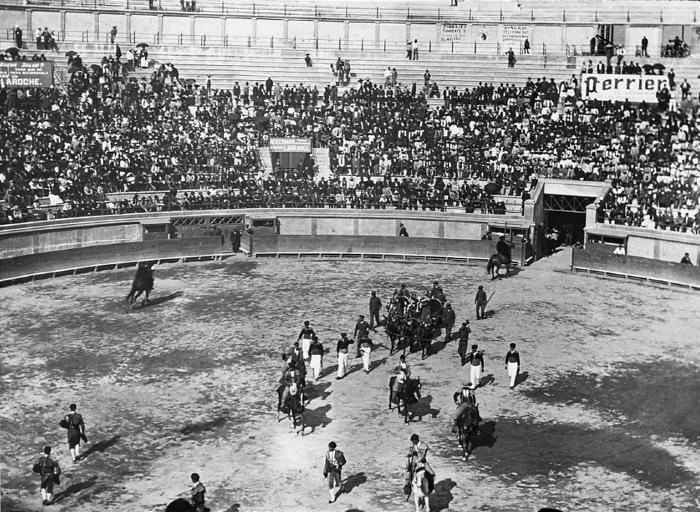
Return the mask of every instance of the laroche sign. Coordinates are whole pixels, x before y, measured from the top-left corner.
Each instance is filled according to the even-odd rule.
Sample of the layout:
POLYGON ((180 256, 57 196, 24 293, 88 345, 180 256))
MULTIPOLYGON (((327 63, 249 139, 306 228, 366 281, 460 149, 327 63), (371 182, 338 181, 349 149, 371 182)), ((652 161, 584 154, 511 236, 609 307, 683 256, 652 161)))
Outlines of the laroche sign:
POLYGON ((662 75, 640 75, 618 74, 581 74, 582 98, 603 100, 639 102, 657 103, 656 92, 668 86, 668 79, 662 75))
POLYGON ((295 152, 310 153, 312 152, 311 139, 301 138, 270 138, 270 151, 273 153, 280 153, 295 152))
POLYGON ((28 88, 49 88, 53 86, 53 61, 0 61, 0 89, 28 88))

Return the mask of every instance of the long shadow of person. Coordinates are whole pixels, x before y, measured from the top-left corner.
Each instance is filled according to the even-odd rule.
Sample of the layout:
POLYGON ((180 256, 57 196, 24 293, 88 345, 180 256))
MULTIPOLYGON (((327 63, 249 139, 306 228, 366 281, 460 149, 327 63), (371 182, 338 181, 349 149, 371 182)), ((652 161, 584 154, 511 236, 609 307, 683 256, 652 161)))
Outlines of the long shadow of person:
POLYGON ((353 489, 363 484, 367 481, 367 477, 364 472, 359 472, 347 478, 343 484, 346 495, 347 494, 351 493, 353 489))
POLYGON ((78 493, 93 486, 97 481, 97 476, 94 476, 83 482, 76 483, 71 485, 62 491, 56 494, 53 501, 57 503, 70 496, 78 493))
POLYGON ((495 382, 495 378, 493 374, 489 374, 484 377, 481 378, 480 383, 480 387, 484 387, 495 382))
POLYGON ((102 453, 106 450, 112 446, 117 443, 121 436, 117 435, 107 440, 104 440, 94 444, 84 452, 77 458, 81 459, 85 459, 90 455, 96 452, 102 453))
POLYGON ((430 499, 431 511, 434 512, 441 511, 447 509, 454 498, 454 497, 451 491, 457 485, 453 480, 448 478, 440 481, 436 483, 433 495, 430 499))
POLYGON ((319 376, 319 378, 323 378, 327 376, 331 375, 337 372, 338 368, 337 364, 334 365, 326 367, 324 367, 319 376))
POLYGON ((331 408, 330 404, 311 410, 307 409, 304 413, 304 425, 305 429, 308 427, 311 433, 315 432, 317 427, 325 427, 329 425, 332 420, 327 415, 327 414, 331 408))
POLYGON ((523 372, 519 372, 516 378, 515 382, 515 386, 517 386, 527 380, 529 376, 529 372, 525 371, 523 372))
POLYGON ((234 503, 236 504, 230 505, 232 506, 225 510, 225 512, 240 512, 240 504, 238 503, 234 503))

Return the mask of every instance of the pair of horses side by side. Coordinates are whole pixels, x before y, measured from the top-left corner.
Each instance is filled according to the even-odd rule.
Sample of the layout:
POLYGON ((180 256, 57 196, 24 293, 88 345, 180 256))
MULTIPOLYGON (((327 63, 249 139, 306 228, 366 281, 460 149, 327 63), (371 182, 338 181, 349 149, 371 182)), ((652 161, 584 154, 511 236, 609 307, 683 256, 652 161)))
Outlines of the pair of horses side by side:
POLYGON ((394 391, 397 376, 392 376, 389 381, 389 409, 391 410, 394 403, 397 405, 397 411, 399 415, 403 415, 405 424, 410 423, 409 410, 409 405, 417 403, 421 396, 421 385, 420 378, 413 379, 407 378, 403 387, 398 392, 394 391))

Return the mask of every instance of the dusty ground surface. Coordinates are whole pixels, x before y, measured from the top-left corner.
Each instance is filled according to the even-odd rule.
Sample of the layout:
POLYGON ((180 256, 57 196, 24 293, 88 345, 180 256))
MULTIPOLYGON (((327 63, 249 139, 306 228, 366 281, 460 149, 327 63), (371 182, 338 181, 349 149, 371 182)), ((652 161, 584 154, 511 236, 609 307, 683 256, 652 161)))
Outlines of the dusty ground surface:
POLYGON ((52 510, 91 511, 156 511, 188 489, 189 473, 200 472, 213 511, 411 511, 402 493, 402 467, 410 433, 419 433, 432 448, 430 460, 438 475, 432 510, 524 511, 549 506, 569 510, 699 510, 700 454, 700 314, 700 299, 697 295, 557 272, 567 258, 561 255, 526 269, 516 276, 491 282, 481 266, 292 260, 248 260, 242 257, 227 262, 162 266, 156 270, 155 305, 127 313, 122 306, 133 271, 118 271, 48 280, 0 290, 2 347, 0 437, 2 453, 2 511, 41 510, 38 479, 30 470, 43 445, 51 443, 65 472, 52 510), (408 360, 423 383, 423 397, 409 426, 387 410, 387 382, 398 362, 398 355, 389 356, 383 332, 374 337, 380 344, 369 376, 358 370, 361 360, 351 359, 352 375, 336 382, 334 344, 340 331, 352 331, 357 314, 366 312, 370 289, 377 289, 384 302, 402 281, 412 290, 425 291, 434 279, 440 280, 459 318, 472 320, 472 340, 486 350, 486 385, 476 393, 489 435, 482 437, 466 463, 450 430, 451 394, 469 379, 452 342, 424 362, 414 353, 408 360), (332 353, 325 358, 326 376, 312 389, 304 436, 295 434, 288 420, 276 421, 274 390, 280 366, 279 353, 293 342, 306 318, 332 353), (320 464, 328 441, 335 440, 349 459, 344 474, 349 492, 329 506, 320 464), (89 443, 82 447, 87 456, 77 464, 70 463, 64 431, 57 425, 70 402, 77 402, 86 420, 89 443), (518 343, 522 358, 522 378, 515 390, 510 392, 502 359, 510 341, 518 343), (474 321, 473 295, 481 282, 492 296, 488 320, 474 321))

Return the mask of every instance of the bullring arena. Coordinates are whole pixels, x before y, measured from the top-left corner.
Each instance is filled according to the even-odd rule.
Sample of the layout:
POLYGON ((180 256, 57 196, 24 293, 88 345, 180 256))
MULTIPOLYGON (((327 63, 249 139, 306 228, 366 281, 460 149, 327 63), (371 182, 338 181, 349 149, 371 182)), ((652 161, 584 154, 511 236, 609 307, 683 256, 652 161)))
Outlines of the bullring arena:
POLYGON ((0 116, 0 507, 3 512, 51 510, 132 512, 403 511, 700 511, 700 314, 700 76, 700 36, 695 3, 681 0, 560 0, 327 2, 175 0, 7 0, 1 3, 0 116), (323 346, 323 370, 317 380, 295 346, 307 320, 323 346), (458 349, 476 343, 485 369, 477 379, 458 349), (381 301, 381 325, 362 336, 373 290, 381 301), (328 452, 331 441, 345 455, 341 492, 329 491, 339 456, 328 452), (66 440, 81 438, 69 405, 76 404, 86 426, 76 461, 66 440), (513 342, 521 359, 513 387, 506 358, 513 342), (414 434, 430 448, 425 456, 407 454, 414 434), (479 413, 455 401, 472 386, 479 413), (342 375, 342 332, 350 336, 347 374, 342 375), (390 379, 395 379, 406 416, 399 414, 390 379), (369 365, 355 352, 360 341, 369 354, 369 365), (432 468, 434 489, 419 479, 432 468), (456 313, 450 337, 447 302, 456 313), (485 301, 483 320, 476 317, 479 296, 485 301), (130 288, 149 293, 126 301, 130 288))

